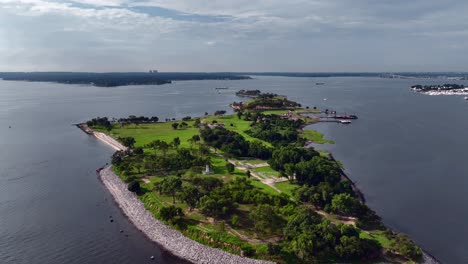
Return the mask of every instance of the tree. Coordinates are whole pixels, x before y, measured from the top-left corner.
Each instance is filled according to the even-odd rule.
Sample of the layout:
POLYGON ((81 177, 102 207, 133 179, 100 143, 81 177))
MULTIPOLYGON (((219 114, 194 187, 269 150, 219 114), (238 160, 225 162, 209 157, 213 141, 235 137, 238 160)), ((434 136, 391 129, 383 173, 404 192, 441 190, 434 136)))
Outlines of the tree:
POLYGON ((178 137, 174 138, 172 143, 175 148, 177 149, 181 143, 180 139, 181 138, 178 137))
POLYGON ((347 260, 356 258, 360 257, 363 253, 361 247, 361 242, 359 238, 355 236, 351 237, 345 236, 340 237, 340 242, 335 248, 336 253, 342 258, 347 260))
POLYGON ((200 136, 198 135, 193 135, 192 138, 193 141, 196 142, 200 142, 200 136))
POLYGON ((120 164, 121 164, 122 160, 121 153, 122 152, 118 151, 114 153, 111 160, 111 164, 116 165, 116 166, 120 164))
POLYGON ((173 197, 173 205, 175 202, 175 200, 177 192, 181 190, 182 182, 180 178, 175 176, 171 176, 164 178, 162 182, 161 183, 161 191, 173 197))
POLYGON ((199 127, 201 123, 201 119, 200 118, 196 118, 194 122, 194 126, 193 124, 194 127, 199 127))
POLYGON ((235 227, 239 225, 239 216, 237 214, 233 214, 235 215, 232 215, 230 222, 231 222, 231 225, 235 227))
POLYGON ((184 129, 188 127, 188 124, 186 122, 182 122, 179 126, 180 129, 184 129))
POLYGON ((128 185, 128 190, 135 193, 139 193, 141 190, 141 188, 139 182, 134 180, 135 181, 130 182, 128 185))
POLYGON ((177 123, 172 123, 172 125, 171 125, 174 130, 178 130, 177 129, 179 125, 179 123, 175 122, 177 123))
POLYGON ((277 214, 272 206, 267 204, 261 204, 251 211, 249 215, 249 220, 253 221, 255 229, 259 232, 264 233, 273 232, 277 230, 281 227, 283 223, 283 219, 277 214))
POLYGON ((142 163, 141 161, 136 161, 134 164, 134 166, 137 170, 139 174, 141 173, 142 163))
POLYGON ((228 173, 232 174, 234 172, 235 168, 235 167, 232 163, 228 162, 227 161, 226 166, 228 173))
POLYGON ((133 153, 140 156, 144 154, 143 148, 139 147, 135 147, 137 148, 134 148, 133 153))
POLYGON ((120 137, 118 138, 121 143, 126 147, 131 148, 133 147, 135 143, 135 139, 132 137, 120 137))
POLYGON ((360 203, 357 199, 346 193, 342 193, 340 194, 334 195, 331 202, 331 210, 336 213, 346 215, 356 215, 358 208, 359 210, 360 203))
POLYGON ((230 197, 225 197, 225 193, 213 192, 208 195, 201 197, 199 202, 197 206, 204 215, 215 217, 225 216, 229 214, 233 207, 230 197))
POLYGON ((171 205, 167 207, 162 207, 159 211, 159 213, 162 219, 168 221, 172 223, 177 223, 184 215, 184 214, 181 208, 171 205))
POLYGON ((157 152, 158 148, 159 148, 160 144, 161 141, 159 140, 156 140, 152 141, 145 146, 152 148, 155 151, 153 152, 157 152))
POLYGON ((238 111, 236 115, 237 115, 238 119, 242 119, 241 118, 243 114, 241 111, 238 111))
POLYGON ((422 256, 422 252, 420 248, 413 243, 409 237, 403 234, 397 234, 395 238, 390 245, 390 247, 398 252, 404 256, 411 259, 416 260, 422 256))
POLYGON ((212 177, 197 177, 193 179, 192 183, 197 186, 201 187, 205 193, 209 193, 216 189, 217 188, 221 187, 223 184, 222 180, 218 179, 220 178, 212 177))
POLYGON ((159 141, 159 147, 163 152, 163 156, 166 157, 167 151, 169 149, 170 145, 164 141, 159 141))
POLYGON ((215 111, 214 115, 216 116, 220 116, 225 114, 227 112, 224 110, 219 110, 215 111))
POLYGON ((181 200, 185 202, 189 207, 190 212, 193 208, 195 208, 202 194, 200 192, 197 188, 191 185, 190 185, 182 188, 180 195, 181 200))

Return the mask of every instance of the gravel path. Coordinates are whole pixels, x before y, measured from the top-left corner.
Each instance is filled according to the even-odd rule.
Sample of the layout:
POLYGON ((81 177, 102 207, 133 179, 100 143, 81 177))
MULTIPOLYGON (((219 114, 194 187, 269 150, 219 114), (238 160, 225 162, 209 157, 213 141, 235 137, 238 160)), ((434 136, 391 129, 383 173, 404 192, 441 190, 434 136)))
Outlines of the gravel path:
POLYGON ((110 192, 118 205, 136 227, 149 237, 148 238, 157 243, 174 255, 194 263, 231 263, 248 264, 273 263, 273 262, 251 259, 228 253, 221 250, 209 247, 201 244, 186 237, 181 233, 167 226, 158 220, 154 218, 150 212, 146 210, 143 204, 134 193, 129 192, 125 183, 112 171, 111 167, 106 167, 100 171, 100 177, 105 186, 110 192))

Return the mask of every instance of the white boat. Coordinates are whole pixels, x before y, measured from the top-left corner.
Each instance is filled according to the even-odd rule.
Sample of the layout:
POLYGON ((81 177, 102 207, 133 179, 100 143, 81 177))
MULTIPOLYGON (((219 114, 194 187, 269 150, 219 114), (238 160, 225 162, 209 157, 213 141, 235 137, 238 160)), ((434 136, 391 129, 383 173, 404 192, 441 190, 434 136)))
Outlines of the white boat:
POLYGON ((339 120, 339 123, 344 124, 351 124, 351 121, 349 120, 339 120))
POLYGON ((464 100, 468 100, 468 97, 464 97, 464 100))

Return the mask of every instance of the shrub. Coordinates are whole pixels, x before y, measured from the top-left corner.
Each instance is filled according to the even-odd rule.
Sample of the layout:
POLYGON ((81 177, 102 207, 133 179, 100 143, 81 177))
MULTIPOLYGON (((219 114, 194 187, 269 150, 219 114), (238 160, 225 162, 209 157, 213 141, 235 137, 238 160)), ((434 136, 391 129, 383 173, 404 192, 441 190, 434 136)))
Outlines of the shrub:
POLYGON ((135 193, 139 193, 141 190, 141 188, 139 182, 135 180, 131 181, 128 185, 128 190, 135 193))
POLYGON ((230 174, 234 172, 235 168, 235 166, 231 163, 227 162, 229 163, 226 163, 226 166, 227 170, 230 174))

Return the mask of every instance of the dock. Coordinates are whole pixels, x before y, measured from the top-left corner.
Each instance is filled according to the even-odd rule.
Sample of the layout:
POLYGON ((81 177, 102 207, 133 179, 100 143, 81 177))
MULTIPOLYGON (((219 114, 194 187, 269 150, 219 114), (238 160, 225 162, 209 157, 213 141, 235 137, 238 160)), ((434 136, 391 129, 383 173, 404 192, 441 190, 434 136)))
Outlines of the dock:
POLYGON ((319 122, 330 122, 344 124, 350 124, 353 122, 347 119, 341 120, 343 119, 337 119, 323 118, 324 117, 320 118, 319 122))

